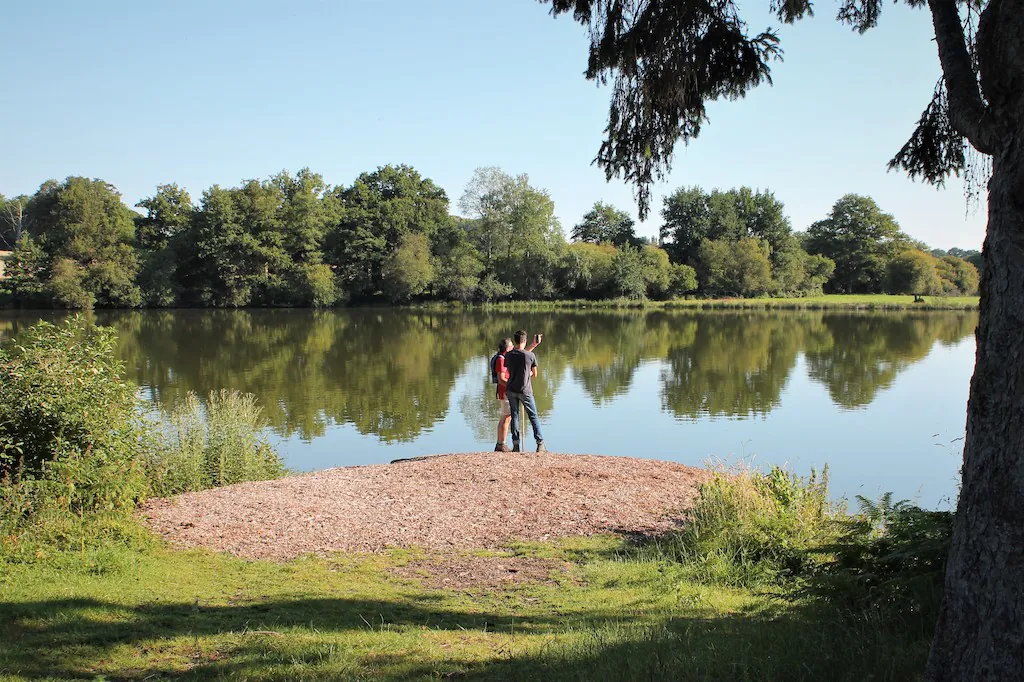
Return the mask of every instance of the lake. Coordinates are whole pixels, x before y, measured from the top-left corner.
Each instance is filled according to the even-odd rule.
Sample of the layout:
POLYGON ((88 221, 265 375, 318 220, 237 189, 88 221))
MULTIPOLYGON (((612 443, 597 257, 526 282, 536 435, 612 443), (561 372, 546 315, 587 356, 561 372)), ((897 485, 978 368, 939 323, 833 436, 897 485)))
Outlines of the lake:
MULTIPOLYGON (((544 333, 535 388, 547 446, 551 451, 660 458, 698 466, 710 461, 784 464, 801 475, 828 465, 833 495, 874 497, 886 490, 929 507, 949 508, 957 491, 969 384, 974 365, 976 312, 614 312, 502 313, 381 309, 322 311, 301 310, 96 312, 97 321, 117 328, 127 373, 154 407, 167 408, 191 390, 203 395, 218 388, 240 389, 257 395, 270 425, 268 436, 297 471, 376 463, 429 453, 492 450, 498 411, 486 364, 498 340, 519 328, 544 333)), ((42 315, 0 310, 0 337, 13 334, 42 315)))

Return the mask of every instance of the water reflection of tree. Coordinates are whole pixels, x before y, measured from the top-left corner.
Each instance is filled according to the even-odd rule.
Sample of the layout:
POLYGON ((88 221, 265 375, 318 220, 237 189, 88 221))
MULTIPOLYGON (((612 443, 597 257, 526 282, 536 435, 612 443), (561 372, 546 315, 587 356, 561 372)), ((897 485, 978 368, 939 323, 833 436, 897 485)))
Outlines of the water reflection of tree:
POLYGON ((869 314, 823 314, 818 332, 808 335, 806 354, 809 376, 826 386, 833 401, 842 407, 853 408, 865 406, 874 400, 878 392, 891 386, 897 375, 916 362, 927 356, 936 342, 948 346, 958 342, 973 332, 978 317, 971 313, 873 313, 869 314))
POLYGON ((836 403, 851 407, 866 404, 903 369, 926 355, 934 342, 953 344, 971 333, 977 317, 969 313, 892 314, 599 312, 505 314, 364 309, 326 312, 298 311, 152 311, 128 313, 97 313, 98 322, 114 325, 121 336, 120 351, 130 375, 165 408, 191 390, 203 395, 213 389, 235 388, 256 393, 276 433, 312 438, 322 434, 331 423, 352 423, 360 433, 375 435, 385 442, 410 440, 446 417, 455 381, 464 373, 466 389, 457 406, 480 441, 491 441, 498 414, 486 363, 497 340, 520 327, 547 335, 539 351, 541 371, 535 385, 541 415, 551 413, 564 376, 571 376, 598 407, 630 389, 637 369, 646 361, 665 361, 661 377, 663 407, 679 417, 764 415, 776 405, 800 351, 805 352, 811 379, 825 384, 836 403))
POLYGON ((667 365, 662 372, 662 406, 679 417, 695 418, 706 415, 714 416, 745 417, 766 414, 777 405, 789 374, 794 365, 810 320, 790 314, 706 314, 679 316, 671 322, 677 331, 671 336, 675 339, 666 356, 667 365))
POLYGON ((117 315, 110 320, 122 336, 121 352, 133 379, 151 390, 154 401, 165 407, 191 389, 202 395, 215 388, 230 387, 256 393, 274 429, 285 436, 297 433, 306 439, 321 435, 329 423, 352 423, 361 433, 378 435, 384 441, 410 440, 445 416, 452 385, 467 355, 480 349, 477 326, 448 323, 450 316, 392 311, 356 311, 315 313, 306 311, 177 311, 164 313, 149 312, 117 315))

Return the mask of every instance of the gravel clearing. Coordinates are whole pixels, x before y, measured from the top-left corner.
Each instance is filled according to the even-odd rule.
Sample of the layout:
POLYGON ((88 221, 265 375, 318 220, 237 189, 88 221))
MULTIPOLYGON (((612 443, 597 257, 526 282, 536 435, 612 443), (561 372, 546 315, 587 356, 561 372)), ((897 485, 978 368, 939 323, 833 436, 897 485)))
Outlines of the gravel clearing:
POLYGON ((140 512, 145 523, 177 547, 202 547, 254 559, 286 560, 309 553, 324 555, 337 551, 379 551, 389 547, 416 547, 437 551, 500 547, 515 539, 534 540, 612 532, 649 535, 677 527, 681 513, 691 505, 698 485, 709 476, 707 471, 664 461, 605 456, 520 453, 469 453, 429 457, 383 465, 337 468, 270 481, 246 483, 147 502, 140 512))

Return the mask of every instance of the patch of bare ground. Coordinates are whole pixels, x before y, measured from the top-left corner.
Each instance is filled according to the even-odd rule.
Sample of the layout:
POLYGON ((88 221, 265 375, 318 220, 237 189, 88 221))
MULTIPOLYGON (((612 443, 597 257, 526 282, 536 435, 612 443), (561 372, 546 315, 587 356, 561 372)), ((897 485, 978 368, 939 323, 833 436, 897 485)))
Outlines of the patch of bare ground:
POLYGON ((566 562, 532 557, 512 556, 462 556, 446 555, 430 559, 412 561, 406 565, 389 568, 390 572, 398 577, 418 580, 426 587, 440 589, 465 589, 474 588, 497 589, 513 587, 524 584, 555 583, 554 577, 558 572, 565 573, 570 566, 566 562))
POLYGON ((309 553, 325 555, 337 551, 377 551, 390 547, 417 547, 437 551, 500 547, 512 540, 534 540, 615 532, 644 536, 675 528, 709 472, 669 462, 635 458, 543 453, 470 453, 439 456, 382 465, 338 468, 271 481, 238 484, 146 503, 140 513, 147 525, 178 547, 202 547, 255 559, 285 560, 309 553))

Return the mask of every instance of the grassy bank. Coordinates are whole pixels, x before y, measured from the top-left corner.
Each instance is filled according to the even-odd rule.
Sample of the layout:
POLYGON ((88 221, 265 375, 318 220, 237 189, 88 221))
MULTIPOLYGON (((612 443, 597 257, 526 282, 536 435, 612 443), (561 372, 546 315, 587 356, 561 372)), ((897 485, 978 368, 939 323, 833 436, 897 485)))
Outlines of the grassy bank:
POLYGON ((667 310, 676 309, 695 310, 710 309, 761 310, 765 309, 780 310, 978 310, 979 297, 948 297, 928 296, 921 302, 915 302, 914 297, 903 295, 871 294, 867 295, 826 295, 810 297, 777 298, 675 299, 665 301, 621 299, 595 300, 527 301, 512 301, 476 304, 444 303, 427 303, 416 306, 432 309, 445 309, 460 308, 490 310, 502 312, 539 312, 572 309, 636 309, 667 310))

